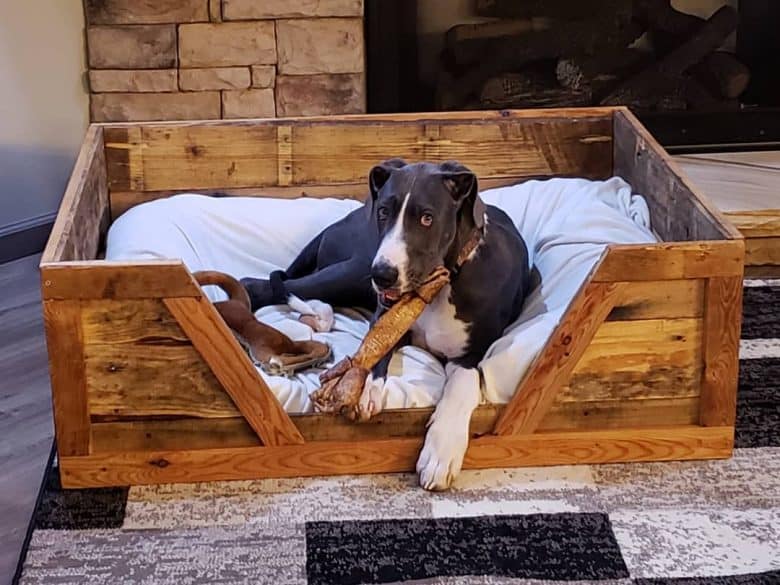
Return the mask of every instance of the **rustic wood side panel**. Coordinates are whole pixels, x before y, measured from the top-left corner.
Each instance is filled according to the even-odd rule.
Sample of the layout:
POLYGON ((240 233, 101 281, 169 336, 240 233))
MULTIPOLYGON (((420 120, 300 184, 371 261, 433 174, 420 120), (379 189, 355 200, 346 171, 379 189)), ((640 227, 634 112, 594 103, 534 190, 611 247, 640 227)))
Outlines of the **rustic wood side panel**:
POLYGON ((598 329, 614 306, 620 292, 621 283, 594 283, 587 281, 580 290, 538 357, 533 362, 517 389, 512 399, 497 421, 494 432, 499 435, 527 434, 534 432, 556 399, 560 390, 570 377, 572 371, 598 329))
POLYGON ((322 185, 338 183, 363 183, 371 166, 390 156, 404 156, 412 160, 442 160, 456 158, 473 168, 481 178, 524 177, 551 175, 573 175, 605 179, 611 172, 611 109, 570 113, 562 109, 557 117, 544 114, 532 117, 509 112, 504 116, 493 113, 472 113, 455 115, 393 116, 343 116, 331 118, 293 118, 261 121, 150 124, 140 127, 141 137, 133 136, 133 126, 113 125, 106 129, 111 134, 109 159, 117 159, 109 167, 109 180, 113 192, 254 188, 277 186, 278 163, 276 125, 291 127, 290 147, 283 152, 292 156, 291 185, 322 185), (132 157, 141 155, 141 162, 132 164, 132 157))
POLYGON ((743 284, 742 278, 713 278, 708 282, 706 296, 704 354, 705 366, 702 387, 700 421, 703 426, 733 426, 735 421, 738 378, 740 333, 741 329, 743 284))
POLYGON ((62 261, 91 260, 96 257, 109 223, 109 213, 108 194, 102 128, 92 125, 88 129, 65 191, 56 220, 44 251, 41 262, 45 263, 62 261))
POLYGON ((302 444, 303 438, 271 391, 265 383, 232 333, 209 301, 204 298, 166 298, 164 302, 232 399, 241 413, 266 446, 302 444))
POLYGON ((558 397, 558 402, 579 402, 601 400, 625 401, 660 398, 693 397, 699 395, 701 386, 703 323, 702 319, 655 319, 636 321, 610 321, 602 324, 574 368, 571 377, 558 397))
POLYGON ((44 301, 43 310, 49 359, 57 448, 60 456, 87 455, 90 451, 90 425, 88 409, 87 388, 83 350, 83 335, 81 325, 81 310, 79 301, 44 301))
POLYGON ((693 185, 678 166, 627 108, 621 108, 614 114, 614 173, 622 177, 632 186, 633 190, 645 197, 651 212, 651 225, 665 242, 703 240, 736 239, 742 237, 734 227, 693 185))
MULTIPOLYGON (((312 442, 301 445, 172 451, 140 451, 61 458, 60 465, 63 486, 68 488, 165 483, 327 475, 401 472, 413 470, 422 444, 422 438, 401 438, 385 440, 357 442, 312 442)), ((578 432, 504 436, 484 436, 471 441, 464 463, 465 469, 509 467, 725 458, 732 453, 733 433, 730 427, 674 427, 623 431, 578 432)))
POLYGON ((160 299, 142 299, 138 300, 95 300, 82 302, 81 328, 83 332, 85 369, 89 393, 90 417, 93 423, 109 420, 135 420, 177 417, 236 417, 240 415, 234 404, 190 340, 160 299))
POLYGON ((606 321, 622 321, 667 318, 671 319, 686 318, 697 318, 703 315, 705 279, 682 279, 678 280, 641 282, 643 281, 627 282, 622 288, 621 295, 606 321))

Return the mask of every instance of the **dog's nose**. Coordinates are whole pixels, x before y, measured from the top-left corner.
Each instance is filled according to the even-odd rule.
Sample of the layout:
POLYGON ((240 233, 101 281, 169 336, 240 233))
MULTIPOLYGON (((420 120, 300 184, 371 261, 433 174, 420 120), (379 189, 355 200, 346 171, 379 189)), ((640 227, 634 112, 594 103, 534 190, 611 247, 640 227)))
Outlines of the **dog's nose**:
POLYGON ((398 279, 398 271, 396 268, 385 262, 381 262, 372 266, 371 272, 371 276, 374 282, 379 288, 386 289, 392 288, 396 283, 398 279))

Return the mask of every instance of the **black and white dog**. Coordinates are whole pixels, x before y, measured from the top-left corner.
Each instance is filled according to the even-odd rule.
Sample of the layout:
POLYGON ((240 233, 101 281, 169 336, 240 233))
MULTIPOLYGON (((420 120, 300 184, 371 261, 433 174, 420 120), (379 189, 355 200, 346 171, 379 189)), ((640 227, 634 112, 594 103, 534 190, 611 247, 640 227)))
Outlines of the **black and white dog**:
MULTIPOLYGON (((285 273, 274 273, 269 280, 243 279, 255 309, 268 304, 286 302, 289 297, 316 299, 333 305, 375 308, 375 319, 405 293, 416 289, 436 267, 443 265, 451 270, 451 281, 425 310, 402 342, 422 347, 446 362, 447 383, 430 421, 424 447, 418 459, 417 469, 422 487, 434 490, 446 489, 459 472, 468 443, 470 418, 481 399, 481 379, 477 366, 492 343, 501 336, 505 328, 518 317, 531 284, 526 245, 509 217, 500 209, 484 204, 479 195, 476 175, 456 162, 407 164, 399 159, 391 159, 373 168, 369 176, 370 196, 365 205, 323 231, 306 247, 285 273)), ((360 417, 366 420, 381 410, 384 381, 391 355, 386 356, 371 372, 360 401, 360 417)))

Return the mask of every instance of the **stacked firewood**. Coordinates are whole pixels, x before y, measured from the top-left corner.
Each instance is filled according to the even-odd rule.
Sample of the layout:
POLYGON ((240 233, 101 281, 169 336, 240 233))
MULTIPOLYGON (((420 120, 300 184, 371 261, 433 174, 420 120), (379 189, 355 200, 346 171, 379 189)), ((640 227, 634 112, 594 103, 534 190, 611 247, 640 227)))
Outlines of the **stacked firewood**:
POLYGON ((459 109, 557 107, 624 104, 640 111, 659 111, 697 109, 721 110, 739 108, 738 98, 748 85, 751 72, 732 54, 719 49, 738 26, 738 12, 725 5, 705 20, 676 10, 669 0, 602 0, 596 3, 577 0, 476 0, 479 15, 495 17, 483 23, 458 25, 448 30, 442 61, 443 70, 437 85, 437 106, 444 110, 459 109))

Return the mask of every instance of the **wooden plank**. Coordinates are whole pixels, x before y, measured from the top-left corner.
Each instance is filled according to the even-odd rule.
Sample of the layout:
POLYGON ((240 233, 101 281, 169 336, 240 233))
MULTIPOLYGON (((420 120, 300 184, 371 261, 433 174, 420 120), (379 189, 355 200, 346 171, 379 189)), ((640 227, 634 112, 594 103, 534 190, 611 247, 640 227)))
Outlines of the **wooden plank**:
POLYGON ((81 326, 83 333, 85 371, 89 395, 90 415, 92 422, 107 420, 172 417, 236 417, 241 415, 232 401, 179 325, 160 299, 112 300, 82 301, 81 326))
MULTIPOLYGON (((291 117, 262 120, 208 120, 167 122, 145 122, 141 125, 145 127, 160 127, 221 126, 293 125, 300 124, 309 125, 343 123, 374 123, 378 122, 405 123, 460 121, 472 121, 476 122, 496 120, 561 119, 576 121, 591 119, 612 119, 615 112, 624 111, 624 107, 604 106, 594 107, 528 109, 516 109, 406 113, 330 115, 303 117, 291 117)), ((113 122, 98 125, 112 128, 135 127, 139 123, 127 122, 113 122)))
POLYGON ((706 296, 704 355, 705 370, 702 383, 700 423, 705 426, 714 426, 733 425, 735 420, 739 361, 739 349, 742 313, 743 282, 741 278, 713 278, 708 282, 706 296))
POLYGON ((700 317, 703 313, 704 291, 705 279, 688 279, 651 282, 627 282, 622 288, 621 295, 606 321, 621 321, 666 318, 679 318, 700 317))
MULTIPOLYGON (((62 484, 67 488, 149 484, 348 474, 384 473, 413 471, 423 438, 400 438, 379 441, 351 442, 312 442, 299 445, 172 451, 113 452, 79 457, 62 457, 59 462, 62 484)), ((733 450, 733 427, 694 427, 688 427, 587 432, 546 433, 532 435, 484 436, 471 441, 464 463, 464 469, 630 462, 728 458, 733 450)))
POLYGON ((137 451, 176 450, 261 446, 261 442, 256 434, 243 417, 238 416, 231 418, 187 418, 168 420, 143 419, 130 421, 100 422, 92 424, 92 444, 94 453, 137 451))
POLYGON ((611 124, 605 120, 560 121, 532 120, 505 120, 474 123, 339 125, 293 125, 293 177, 296 184, 355 182, 366 177, 371 167, 391 153, 411 161, 456 159, 470 168, 480 177, 579 176, 604 179, 610 175, 611 124), (436 125, 435 137, 430 134, 436 125))
MULTIPOLYGON (((367 178, 358 182, 340 184, 320 185, 296 185, 240 188, 210 189, 197 189, 198 193, 206 195, 225 196, 292 198, 306 197, 315 198, 349 198, 363 201, 368 195, 367 178)), ((178 190, 150 191, 114 191, 110 192, 111 214, 114 220, 126 211, 136 205, 182 193, 192 193, 192 189, 182 189, 178 190)), ((492 188, 517 184, 524 180, 514 177, 480 179, 480 187, 483 191, 492 188)))
POLYGON ((739 232, 707 198, 691 183, 677 164, 663 149, 631 112, 626 108, 620 108, 614 114, 614 173, 624 178, 634 190, 645 197, 651 212, 651 225, 665 242, 675 241, 741 239, 739 232))
POLYGON ((189 342, 179 342, 166 337, 151 337, 147 340, 141 339, 136 343, 90 343, 84 349, 91 419, 95 421, 164 417, 233 417, 241 415, 233 402, 202 357, 189 342))
POLYGON ((42 263, 78 260, 90 260, 96 257, 103 237, 108 227, 109 219, 108 195, 102 129, 92 124, 88 129, 62 199, 56 219, 41 260, 42 263))
POLYGON ((50 371, 55 428, 58 452, 60 456, 86 455, 90 452, 90 428, 82 337, 80 306, 78 301, 47 301, 43 301, 43 310, 50 371))
POLYGON ((119 261, 62 262, 41 265, 42 295, 44 299, 126 299, 159 298, 168 296, 183 297, 201 297, 202 293, 183 263, 179 260, 125 262, 119 261))
POLYGON ((745 242, 745 266, 780 266, 780 237, 770 237, 752 238, 748 237, 745 242))
MULTIPOLYGON (((142 131, 140 126, 131 127, 113 128, 108 127, 104 129, 106 168, 108 186, 110 190, 121 189, 144 190, 143 160, 142 156, 143 146, 142 131)), ((117 218, 112 215, 113 219, 117 218)))
POLYGON ((771 278, 773 279, 780 278, 780 266, 745 266, 745 278, 771 278))
MULTIPOLYGON (((95 453, 124 451, 198 449, 253 446, 260 445, 258 437, 241 416, 230 418, 189 418, 169 420, 135 420, 92 423, 92 448, 95 453)), ((539 432, 654 427, 661 425, 696 425, 699 418, 699 397, 684 398, 619 401, 612 400, 581 403, 556 403, 540 423, 539 432)), ((433 408, 386 410, 364 424, 358 425, 330 415, 291 415, 292 420, 306 441, 359 441, 422 436, 433 408)), ((470 426, 471 437, 489 434, 503 406, 499 405, 483 405, 473 413, 470 426)))
POLYGON ((697 425, 699 418, 699 397, 690 397, 632 400, 611 400, 580 402, 556 402, 542 420, 538 428, 538 433, 583 430, 631 429, 662 426, 697 425))
POLYGON ((566 386, 559 395, 558 401, 626 400, 648 398, 690 397, 699 395, 702 366, 703 319, 657 319, 652 320, 603 323, 578 361, 566 386))
POLYGON ((159 340, 161 345, 173 346, 190 344, 189 340, 175 319, 164 305, 161 299, 149 299, 127 300, 101 299, 81 302, 82 327, 85 345, 114 344, 149 344, 159 340))
MULTIPOLYGON (((93 452, 140 450, 166 450, 250 446, 260 444, 257 436, 242 417, 238 416, 231 418, 209 419, 141 420, 92 423, 93 452)), ((365 423, 357 424, 338 416, 319 414, 291 415, 291 419, 306 441, 359 441, 406 437, 420 437, 425 434, 427 422, 434 408, 415 408, 384 411, 365 423)), ((471 418, 470 429, 472 437, 490 434, 502 405, 483 405, 476 409, 471 418)))
POLYGON ((233 334, 221 318, 212 304, 206 298, 165 298, 165 305, 175 317, 196 348, 210 367, 241 413, 266 446, 301 444, 304 440, 278 401, 261 377, 233 334))
POLYGON ((277 141, 277 166, 278 168, 277 185, 285 187, 291 185, 293 181, 293 168, 292 129, 288 126, 278 126, 276 139, 277 141))
POLYGON ((708 241, 681 243, 666 243, 642 245, 609 245, 606 256, 594 278, 594 282, 637 281, 653 281, 707 278, 717 276, 733 276, 742 275, 744 267, 744 245, 742 240, 735 241, 708 241))
POLYGON ((519 384, 513 397, 497 422, 494 432, 499 435, 529 434, 535 430, 554 402, 561 388, 568 380, 577 362, 590 344, 591 340, 611 310, 620 292, 620 283, 594 283, 587 281, 569 306, 562 320, 539 355, 534 361, 519 384))
MULTIPOLYGON (((746 238, 780 237, 780 209, 763 209, 761 210, 753 210, 726 212, 725 215, 737 228, 742 234, 746 238)), ((778 181, 780 181, 780 175, 778 175, 778 181)))
POLYGON ((183 190, 252 187, 275 185, 277 178, 277 159, 276 130, 273 126, 260 124, 234 126, 199 123, 180 125, 137 124, 135 128, 142 134, 138 138, 136 134, 122 135, 123 127, 112 127, 108 146, 109 152, 117 150, 116 156, 120 161, 109 166, 109 180, 112 190, 122 191, 179 189, 183 190), (121 156, 130 157, 126 164, 121 165, 121 156))

